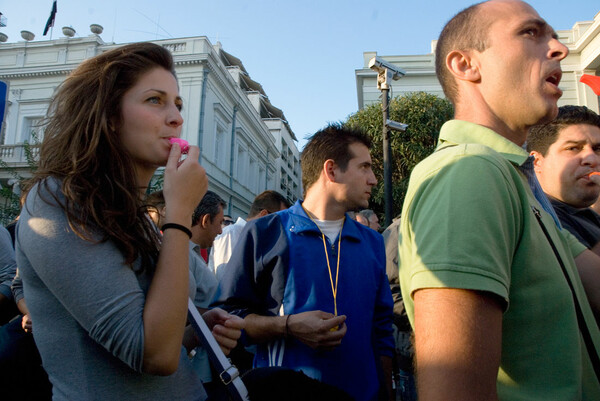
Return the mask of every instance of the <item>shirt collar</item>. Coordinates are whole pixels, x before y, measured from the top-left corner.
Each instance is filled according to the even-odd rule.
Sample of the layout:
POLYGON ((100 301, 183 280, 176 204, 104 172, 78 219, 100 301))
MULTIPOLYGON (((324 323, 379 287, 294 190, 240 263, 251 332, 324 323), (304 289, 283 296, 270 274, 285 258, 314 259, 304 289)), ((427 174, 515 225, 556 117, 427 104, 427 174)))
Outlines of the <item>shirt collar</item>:
POLYGON ((568 214, 573 215, 581 213, 589 213, 589 211, 593 211, 592 209, 588 208, 577 208, 564 202, 557 199, 547 194, 546 195, 552 204, 554 208, 558 208, 563 210, 568 213, 568 214))
MULTIPOLYGON (((290 231, 298 233, 307 232, 314 232, 321 235, 321 232, 314 222, 307 215, 302 206, 302 201, 298 200, 290 209, 290 216, 293 223, 292 227, 290 227, 290 231)), ((358 224, 347 215, 342 228, 342 238, 349 238, 360 241, 361 235, 358 228, 356 226, 358 224)))
POLYGON ((195 252, 199 254, 200 246, 197 244, 191 241, 189 241, 189 250, 195 252))
POLYGON ((437 148, 449 145, 470 143, 483 145, 491 148, 502 155, 514 165, 519 166, 526 162, 529 154, 521 147, 490 129, 486 127, 470 122, 459 120, 450 120, 443 125, 441 129, 437 148))

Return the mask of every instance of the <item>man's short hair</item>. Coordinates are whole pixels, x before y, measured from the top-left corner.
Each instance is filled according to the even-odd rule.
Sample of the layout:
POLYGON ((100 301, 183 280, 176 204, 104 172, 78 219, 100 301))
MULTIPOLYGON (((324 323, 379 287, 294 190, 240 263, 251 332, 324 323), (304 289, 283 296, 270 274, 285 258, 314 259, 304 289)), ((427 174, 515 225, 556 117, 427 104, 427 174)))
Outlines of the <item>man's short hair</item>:
POLYGON ((600 128, 600 116, 591 110, 584 106, 576 106, 571 105, 560 107, 556 118, 548 123, 534 126, 530 129, 527 139, 527 151, 537 151, 545 157, 550 146, 556 141, 561 130, 569 126, 583 124, 591 125, 600 128))
POLYGON ((290 202, 283 195, 276 191, 272 190, 267 190, 256 196, 251 206, 250 210, 248 214, 248 218, 252 218, 258 215, 262 210, 267 210, 269 214, 276 212, 280 210, 282 205, 286 208, 290 208, 290 202))
POLYGON ((363 143, 368 148, 372 147, 370 138, 357 128, 345 126, 338 124, 331 124, 310 137, 301 154, 302 183, 305 195, 308 190, 320 177, 325 161, 331 159, 339 166, 342 171, 346 170, 349 160, 356 156, 350 150, 349 146, 354 143, 363 143))
POLYGON ((145 203, 147 207, 152 207, 156 209, 157 209, 161 208, 165 206, 165 202, 164 195, 162 190, 161 190, 150 193, 146 196, 145 203))
POLYGON ((446 97, 455 105, 457 100, 457 85, 454 77, 446 67, 446 58, 449 53, 456 50, 475 50, 482 53, 487 47, 488 29, 494 18, 483 18, 479 13, 482 2, 473 5, 461 11, 452 18, 445 26, 440 35, 436 46, 435 57, 436 74, 446 97))
POLYGON ((359 214, 368 220, 370 224, 370 220, 373 215, 375 215, 375 213, 373 210, 369 209, 364 209, 359 212, 359 214))
POLYGON ((193 213, 192 220, 192 226, 198 225, 203 215, 209 215, 211 222, 220 211, 220 209, 224 209, 226 205, 225 201, 217 194, 211 191, 207 191, 201 201, 196 208, 193 213))

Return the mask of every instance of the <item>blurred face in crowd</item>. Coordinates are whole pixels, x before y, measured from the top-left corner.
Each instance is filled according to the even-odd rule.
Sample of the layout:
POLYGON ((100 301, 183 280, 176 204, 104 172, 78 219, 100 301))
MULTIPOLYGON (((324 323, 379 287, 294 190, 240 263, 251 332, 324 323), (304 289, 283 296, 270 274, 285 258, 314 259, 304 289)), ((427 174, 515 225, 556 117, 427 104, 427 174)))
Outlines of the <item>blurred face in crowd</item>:
POLYGON ((599 170, 600 158, 600 127, 584 124, 576 124, 564 127, 559 132, 556 140, 548 149, 545 156, 535 151, 531 153, 535 156, 535 170, 539 181, 545 193, 565 203, 578 208, 588 207, 597 200, 600 193, 600 187, 589 179, 589 173, 599 170))
POLYGON ((231 216, 225 215, 223 219, 223 221, 221 227, 224 228, 227 226, 235 223, 231 216))
POLYGON ((369 227, 375 230, 375 231, 379 231, 381 227, 379 220, 376 214, 374 214, 370 216, 369 221, 369 227))
POLYGON ((209 216, 206 226, 207 233, 207 237, 209 244, 202 247, 206 248, 211 247, 213 243, 216 236, 222 233, 222 225, 224 218, 223 210, 222 206, 219 206, 219 213, 211 220, 209 216))
POLYGON ((209 214, 205 214, 200 217, 197 224, 192 225, 191 229, 192 233, 191 241, 197 244, 202 248, 208 248, 212 246, 215 238, 222 233, 222 223, 224 219, 223 207, 219 205, 219 211, 212 220, 209 214))

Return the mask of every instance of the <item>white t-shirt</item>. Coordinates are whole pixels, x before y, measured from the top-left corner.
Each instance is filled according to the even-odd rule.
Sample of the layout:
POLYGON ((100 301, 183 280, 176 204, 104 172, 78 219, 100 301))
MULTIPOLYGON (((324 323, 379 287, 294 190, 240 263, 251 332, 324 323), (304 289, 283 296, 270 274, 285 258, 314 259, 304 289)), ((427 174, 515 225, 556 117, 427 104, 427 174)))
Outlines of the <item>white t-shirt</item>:
POLYGON ((345 218, 337 220, 320 220, 314 219, 316 224, 321 231, 329 240, 332 245, 335 242, 338 236, 341 231, 343 224, 345 218))

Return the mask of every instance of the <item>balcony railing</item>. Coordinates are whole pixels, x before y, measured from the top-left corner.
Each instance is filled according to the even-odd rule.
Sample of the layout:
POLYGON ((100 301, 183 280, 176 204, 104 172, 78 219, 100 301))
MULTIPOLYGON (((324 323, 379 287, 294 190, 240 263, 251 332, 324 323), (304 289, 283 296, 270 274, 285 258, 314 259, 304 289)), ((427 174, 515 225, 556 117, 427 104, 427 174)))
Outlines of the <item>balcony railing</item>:
MULTIPOLYGON (((29 164, 26 155, 26 148, 24 144, 15 144, 13 145, 0 145, 0 159, 5 163, 10 166, 23 166, 29 164)), ((31 150, 31 154, 33 161, 37 162, 39 155, 40 145, 28 145, 29 149, 31 150)))

